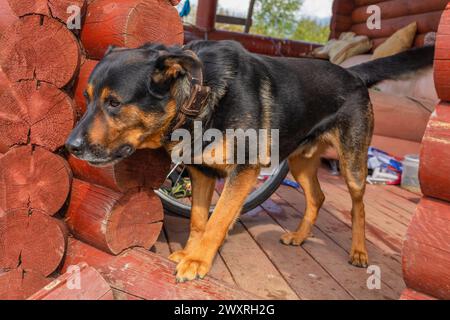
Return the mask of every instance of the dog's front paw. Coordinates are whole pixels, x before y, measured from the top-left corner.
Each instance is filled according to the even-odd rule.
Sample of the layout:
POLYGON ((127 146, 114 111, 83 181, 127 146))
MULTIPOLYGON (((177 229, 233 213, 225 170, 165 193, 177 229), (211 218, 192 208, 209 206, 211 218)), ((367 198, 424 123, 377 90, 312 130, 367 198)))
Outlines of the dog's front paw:
POLYGON ((168 259, 172 261, 173 262, 178 263, 184 259, 186 257, 187 253, 185 250, 178 250, 169 255, 168 259))
POLYGON ((368 266, 368 255, 366 250, 352 250, 350 254, 349 261, 349 263, 356 267, 365 268, 368 266))
POLYGON ((211 267, 211 264, 201 259, 197 259, 187 256, 177 265, 176 270, 176 278, 177 282, 181 282, 190 281, 196 279, 203 279, 209 271, 211 267))
POLYGON ((287 232, 289 233, 285 233, 280 239, 281 242, 286 245, 299 246, 302 244, 307 237, 304 236, 296 232, 287 232))

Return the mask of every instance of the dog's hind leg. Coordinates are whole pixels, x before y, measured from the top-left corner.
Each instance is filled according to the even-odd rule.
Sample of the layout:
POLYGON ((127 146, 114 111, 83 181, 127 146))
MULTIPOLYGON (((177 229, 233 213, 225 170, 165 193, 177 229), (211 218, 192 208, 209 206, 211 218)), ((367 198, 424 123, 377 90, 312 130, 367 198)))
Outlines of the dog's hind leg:
POLYGON ((177 263, 183 259, 202 237, 208 220, 210 206, 215 186, 216 180, 215 178, 208 176, 193 167, 188 167, 188 170, 191 181, 192 189, 192 204, 190 226, 190 233, 189 238, 183 250, 173 252, 169 257, 170 260, 177 263))
POLYGON ((372 104, 368 103, 368 108, 353 108, 347 119, 348 123, 342 123, 329 138, 339 155, 341 172, 346 182, 351 197, 352 203, 351 216, 352 214, 352 245, 349 259, 349 263, 358 267, 368 267, 368 256, 365 241, 365 211, 363 199, 365 191, 368 168, 367 164, 368 158, 368 149, 370 145, 373 129, 373 115, 371 105, 372 104))
POLYGON ((290 170, 297 182, 300 184, 304 191, 306 203, 305 213, 303 218, 295 232, 288 232, 281 237, 281 243, 288 245, 301 245, 306 238, 310 236, 311 230, 317 218, 318 213, 325 199, 325 197, 321 189, 317 176, 317 172, 320 165, 320 156, 325 148, 319 141, 313 146, 309 148, 306 152, 296 153, 290 156, 288 160, 290 170))

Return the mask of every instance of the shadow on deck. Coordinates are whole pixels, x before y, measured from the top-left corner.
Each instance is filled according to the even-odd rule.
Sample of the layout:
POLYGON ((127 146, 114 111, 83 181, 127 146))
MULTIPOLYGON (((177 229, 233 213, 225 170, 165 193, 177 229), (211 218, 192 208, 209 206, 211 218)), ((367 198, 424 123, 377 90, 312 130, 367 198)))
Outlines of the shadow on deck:
MULTIPOLYGON (((408 226, 420 197, 396 187, 368 185, 365 199, 366 207, 366 231, 370 265, 379 266, 381 273, 381 288, 370 290, 367 286, 367 280, 371 275, 366 270, 353 267, 347 263, 351 240, 350 198, 342 178, 333 176, 322 168, 319 175, 322 188, 327 198, 318 218, 313 234, 301 247, 290 247, 282 245, 278 240, 283 233, 296 228, 303 214, 304 206, 304 196, 301 191, 282 185, 275 194, 260 207, 242 216, 231 232, 214 263, 210 276, 236 285, 245 290, 267 299, 398 299, 405 286, 402 278, 401 259, 401 245, 408 226)), ((172 252, 180 249, 187 239, 189 227, 189 219, 166 214, 164 231, 153 250, 166 257, 172 252)))

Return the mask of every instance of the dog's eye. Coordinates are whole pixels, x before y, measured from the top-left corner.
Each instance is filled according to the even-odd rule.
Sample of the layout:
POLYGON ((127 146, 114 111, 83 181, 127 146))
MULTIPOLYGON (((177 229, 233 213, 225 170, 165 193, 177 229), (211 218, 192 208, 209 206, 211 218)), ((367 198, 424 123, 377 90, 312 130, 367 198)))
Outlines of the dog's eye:
POLYGON ((114 98, 110 98, 108 102, 109 106, 113 108, 116 108, 120 106, 121 104, 118 100, 114 98))

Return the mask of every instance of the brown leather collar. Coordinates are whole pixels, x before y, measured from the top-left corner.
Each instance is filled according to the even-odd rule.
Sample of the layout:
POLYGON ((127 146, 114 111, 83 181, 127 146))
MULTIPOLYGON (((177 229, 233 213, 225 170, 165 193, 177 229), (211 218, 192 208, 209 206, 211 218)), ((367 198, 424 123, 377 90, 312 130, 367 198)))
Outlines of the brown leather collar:
POLYGON ((197 68, 199 69, 193 70, 191 77, 191 82, 192 86, 189 98, 184 102, 180 109, 178 113, 178 119, 175 126, 173 130, 180 128, 185 122, 187 117, 192 119, 198 117, 204 110, 208 103, 208 99, 212 90, 207 86, 203 86, 203 74, 201 68, 197 68))

